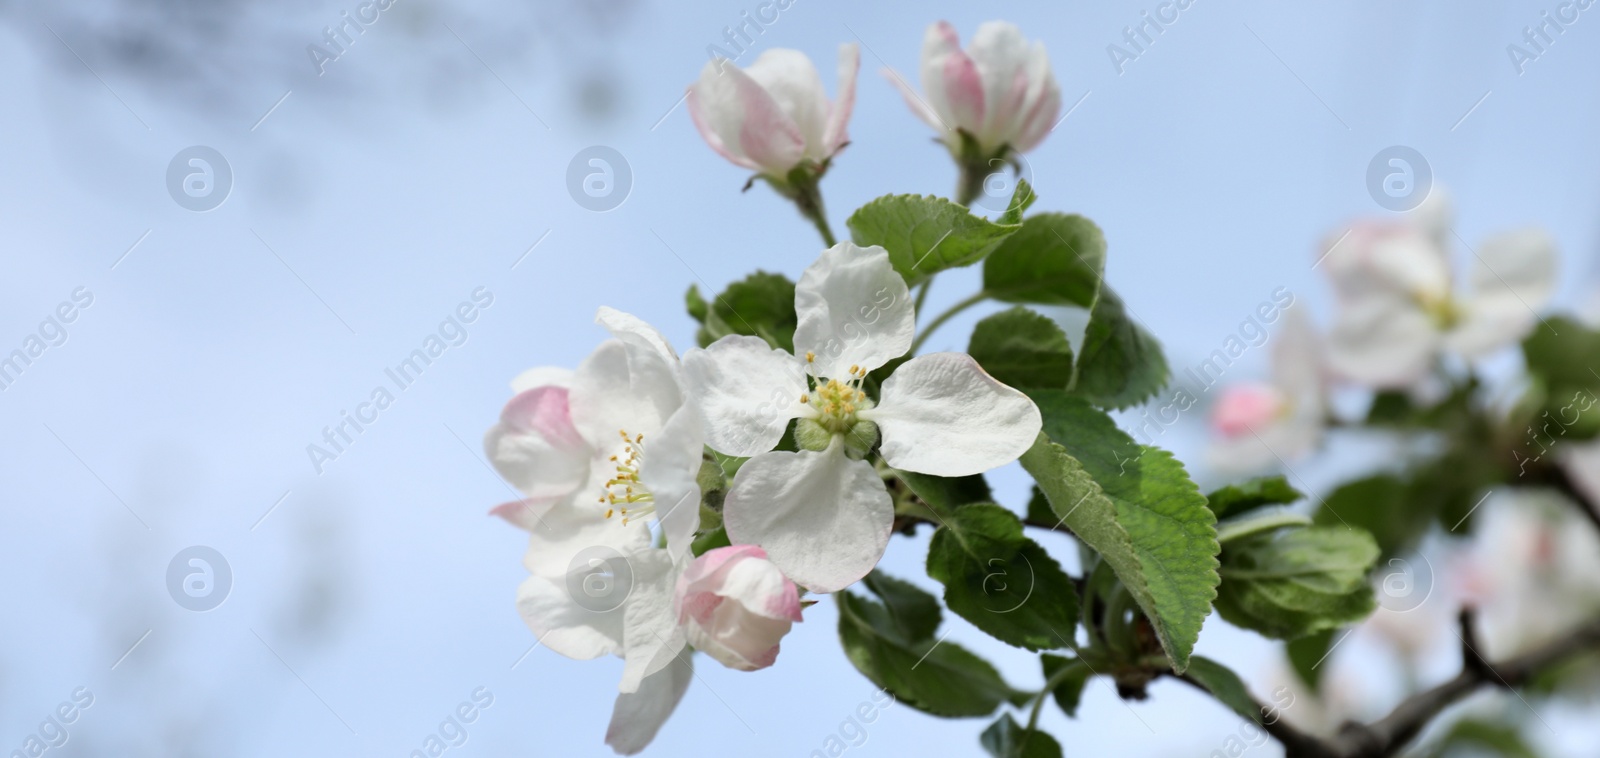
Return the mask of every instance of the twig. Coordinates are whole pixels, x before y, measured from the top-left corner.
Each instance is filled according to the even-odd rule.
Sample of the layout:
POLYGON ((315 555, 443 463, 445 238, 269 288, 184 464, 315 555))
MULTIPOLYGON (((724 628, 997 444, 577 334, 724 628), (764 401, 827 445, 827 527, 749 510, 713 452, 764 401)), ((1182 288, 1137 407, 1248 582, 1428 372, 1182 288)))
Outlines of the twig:
MULTIPOLYGON (((1491 663, 1481 655, 1473 625, 1474 613, 1464 608, 1458 619, 1462 644, 1463 669, 1455 678, 1403 701, 1388 716, 1369 724, 1347 722, 1334 737, 1320 738, 1298 730, 1280 719, 1271 724, 1261 723, 1260 727, 1284 745, 1286 758, 1385 758, 1397 754, 1446 708, 1486 685, 1511 689, 1521 686, 1548 667, 1579 653, 1600 649, 1600 619, 1594 620, 1556 641, 1529 653, 1497 663, 1491 663)), ((1184 675, 1182 680, 1204 691, 1204 687, 1184 675)))
POLYGON ((1557 464, 1539 467, 1536 482, 1549 486, 1566 496, 1581 513, 1593 523, 1596 529, 1600 531, 1600 509, 1577 485, 1564 466, 1557 464))

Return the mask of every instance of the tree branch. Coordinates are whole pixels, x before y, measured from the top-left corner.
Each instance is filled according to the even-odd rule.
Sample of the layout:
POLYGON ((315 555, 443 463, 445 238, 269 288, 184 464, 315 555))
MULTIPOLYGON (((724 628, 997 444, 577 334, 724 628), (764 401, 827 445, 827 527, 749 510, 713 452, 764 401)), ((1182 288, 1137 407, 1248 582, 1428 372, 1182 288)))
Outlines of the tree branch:
POLYGON ((1592 522, 1596 529, 1600 531, 1600 508, 1578 486, 1568 473, 1565 467, 1558 463, 1539 467, 1536 482, 1551 487, 1569 498, 1577 509, 1592 522))
MULTIPOLYGON (((1482 656, 1473 625, 1474 613, 1465 608, 1458 617, 1459 635, 1462 645, 1463 669, 1455 678, 1404 700, 1388 716, 1369 724, 1347 722, 1332 738, 1320 738, 1298 730, 1280 719, 1271 724, 1261 723, 1262 728, 1284 745, 1287 758, 1385 758, 1396 754, 1405 747, 1442 711, 1485 685, 1510 689, 1521 686, 1545 669, 1581 652, 1600 649, 1600 619, 1593 620, 1556 641, 1529 653, 1494 664, 1482 656)), ((1179 677, 1193 685, 1200 686, 1186 677, 1179 677)))
MULTIPOLYGON (((1600 618, 1574 630, 1565 637, 1527 654, 1493 665, 1477 651, 1481 648, 1473 628, 1474 613, 1464 608, 1458 617, 1459 635, 1462 644, 1463 670, 1455 678, 1403 701, 1387 716, 1370 724, 1346 722, 1333 737, 1322 738, 1293 727, 1279 715, 1270 723, 1258 718, 1257 725, 1284 746, 1286 758, 1386 758, 1397 754, 1445 709, 1486 685, 1510 689, 1521 686, 1548 667, 1584 651, 1600 651, 1600 618)), ((1171 675, 1209 695, 1208 689, 1187 675, 1171 675)), ((1263 715, 1281 711, 1256 701, 1257 711, 1263 715)))

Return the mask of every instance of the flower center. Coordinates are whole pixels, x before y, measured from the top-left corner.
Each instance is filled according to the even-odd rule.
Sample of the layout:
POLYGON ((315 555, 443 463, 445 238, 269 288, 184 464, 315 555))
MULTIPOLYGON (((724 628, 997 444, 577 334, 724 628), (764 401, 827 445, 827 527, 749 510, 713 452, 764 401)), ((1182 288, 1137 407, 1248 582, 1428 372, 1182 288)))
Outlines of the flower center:
POLYGON ((605 515, 608 519, 621 514, 623 527, 632 519, 638 519, 653 513, 656 508, 653 496, 640 482, 639 475, 643 457, 642 434, 631 436, 624 430, 618 430, 623 444, 622 451, 608 459, 615 464, 615 475, 603 485, 603 493, 598 502, 608 506, 605 515))
MULTIPOLYGON (((828 379, 817 379, 813 390, 801 396, 800 401, 808 407, 810 414, 801 418, 795 428, 795 441, 801 449, 818 451, 827 449, 836 437, 843 437, 848 451, 858 458, 866 453, 878 440, 878 431, 875 423, 860 418, 861 413, 874 407, 875 403, 861 388, 869 371, 858 366, 850 366, 848 380, 828 379)), ((807 362, 814 361, 814 354, 807 353, 807 362)))
POLYGON ((1456 301, 1447 295, 1438 295, 1418 294, 1417 299, 1422 309, 1431 319, 1439 331, 1448 331, 1457 325, 1463 316, 1462 309, 1456 301))
POLYGON ((866 375, 866 370, 851 366, 851 378, 847 381, 829 379, 821 383, 802 400, 818 413, 816 421, 832 434, 847 434, 856 425, 858 412, 873 407, 873 403, 859 387, 866 375))

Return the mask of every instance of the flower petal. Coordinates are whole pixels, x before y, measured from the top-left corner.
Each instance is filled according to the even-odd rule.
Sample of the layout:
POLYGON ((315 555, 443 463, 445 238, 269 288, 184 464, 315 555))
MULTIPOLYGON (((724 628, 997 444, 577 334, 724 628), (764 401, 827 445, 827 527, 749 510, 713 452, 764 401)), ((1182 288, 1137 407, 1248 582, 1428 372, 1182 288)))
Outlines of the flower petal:
MULTIPOLYGON (((711 118, 718 117, 708 111, 698 91, 698 85, 691 85, 686 92, 685 99, 691 119, 700 135, 715 152, 736 165, 753 170, 760 170, 761 166, 740 152, 736 141, 731 145, 725 141, 718 130, 720 125, 712 125, 711 118)), ((718 59, 707 63, 706 67, 714 71, 718 65, 732 66, 733 64, 725 59, 718 59)), ((737 125, 729 129, 730 139, 738 133, 737 125)), ((703 70, 702 79, 706 76, 703 70)))
POLYGON ((984 84, 976 66, 964 51, 957 49, 946 54, 942 61, 943 70, 941 78, 945 88, 944 97, 955 125, 977 138, 981 147, 987 151, 998 146, 985 141, 983 130, 986 106, 984 84))
POLYGON ((731 542, 763 546, 772 562, 793 581, 818 593, 835 592, 864 577, 876 564, 886 549, 893 520, 893 505, 881 478, 870 463, 848 459, 838 439, 826 451, 773 452, 755 456, 743 464, 724 503, 724 523, 731 542))
POLYGON ((676 360, 678 356, 664 336, 655 328, 643 320, 631 314, 602 305, 596 312, 595 322, 608 330, 615 337, 631 345, 653 349, 669 360, 676 360))
POLYGON ((678 384, 676 365, 653 348, 643 345, 643 340, 624 341, 615 338, 605 341, 579 366, 569 398, 573 423, 585 439, 598 450, 607 450, 618 444, 618 433, 653 435, 683 402, 683 394, 678 384))
POLYGON ((945 78, 946 68, 945 59, 953 53, 962 55, 958 33, 951 24, 941 20, 929 26, 925 33, 920 58, 920 74, 925 103, 937 116, 941 131, 950 145, 960 145, 953 130, 960 126, 948 103, 945 78))
POLYGON ((544 644, 565 657, 587 659, 623 650, 625 622, 623 604, 629 595, 631 555, 650 549, 650 532, 644 523, 622 527, 617 519, 606 520, 600 510, 577 507, 567 502, 528 501, 503 505, 494 512, 507 518, 521 520, 530 530, 530 541, 523 563, 532 575, 519 586, 517 606, 526 624, 544 644))
POLYGON ((740 545, 733 549, 747 549, 745 555, 754 559, 732 562, 718 578, 716 593, 739 603, 757 615, 772 619, 798 622, 803 620, 798 592, 794 583, 780 572, 760 547, 740 545))
POLYGON ((540 644, 565 657, 577 660, 588 660, 622 651, 624 620, 621 608, 608 612, 598 612, 575 602, 565 584, 537 576, 530 576, 518 587, 517 600, 518 611, 540 644))
POLYGON ((706 426, 706 441, 713 449, 726 455, 747 457, 772 450, 780 440, 789 421, 799 415, 804 407, 799 398, 809 390, 804 371, 794 357, 782 350, 772 348, 761 338, 742 335, 728 335, 704 349, 688 351, 683 360, 683 371, 690 398, 698 405, 706 426))
POLYGON ((620 755, 635 755, 647 747, 680 702, 693 678, 692 657, 684 655, 669 666, 644 679, 636 692, 620 694, 617 698, 604 742, 620 755))
POLYGON ((1021 120, 1030 115, 1025 109, 1029 89, 1028 70, 1030 47, 1016 24, 1000 21, 990 21, 980 25, 967 48, 981 80, 981 92, 987 97, 990 108, 984 113, 976 135, 985 146, 994 147, 1010 142, 1017 133, 1021 120))
POLYGON ((1439 245, 1427 234, 1411 225, 1364 222, 1354 225, 1344 240, 1325 247, 1322 260, 1339 295, 1347 299, 1361 299, 1380 289, 1430 301, 1442 300, 1450 295, 1452 275, 1446 248, 1439 245))
POLYGON ((486 432, 484 443, 487 456, 501 476, 526 496, 537 498, 564 496, 579 488, 587 481, 592 450, 579 434, 571 419, 567 389, 555 386, 542 386, 519 393, 503 409, 500 422, 486 432))
POLYGON ((943 122, 940 115, 893 69, 886 67, 880 70, 880 74, 889 81, 900 93, 913 114, 933 128, 944 138, 950 131, 943 122))
POLYGON ((819 73, 812 61, 803 53, 793 49, 773 48, 762 52, 755 62, 745 69, 745 73, 765 90, 797 127, 804 141, 806 157, 821 160, 828 119, 829 106, 819 73))
POLYGON ((523 372, 513 379, 511 386, 514 393, 518 393, 544 386, 553 386, 565 388, 570 388, 574 372, 570 369, 559 367, 536 367, 523 372))
POLYGON ((698 82, 692 87, 688 97, 691 115, 702 134, 719 152, 736 157, 735 163, 780 176, 785 174, 804 157, 806 142, 800 128, 763 87, 742 70, 726 61, 710 61, 703 68, 698 82))
POLYGON ((1273 384, 1296 408, 1313 403, 1321 414, 1324 395, 1324 371, 1321 341, 1303 310, 1291 308, 1284 313, 1285 320, 1272 352, 1273 384))
POLYGON ((860 66, 860 47, 854 43, 848 43, 840 46, 838 66, 838 88, 836 98, 830 108, 823 138, 820 158, 830 157, 839 150, 848 139, 848 123, 854 107, 858 74, 860 66))
POLYGON ((1425 375, 1439 343, 1439 335, 1432 320, 1405 294, 1375 288, 1364 295, 1343 298, 1337 321, 1328 336, 1327 360, 1331 369, 1347 378, 1373 387, 1403 388, 1413 384, 1425 375))
POLYGON ((854 366, 870 371, 908 352, 915 333, 915 313, 905 281, 894 269, 884 248, 876 246, 861 248, 847 241, 827 249, 804 271, 796 288, 795 304, 798 320, 794 341, 797 355, 814 354, 815 360, 806 367, 815 376, 847 380, 849 367, 854 366))
POLYGON ((693 557, 690 550, 693 535, 699 529, 701 493, 698 476, 704 453, 704 441, 701 418, 694 404, 685 403, 646 446, 639 471, 641 482, 654 498, 657 520, 661 523, 669 554, 676 560, 693 557))
POLYGON ((1478 356, 1515 341, 1527 334, 1537 321, 1536 311, 1547 304, 1554 293, 1556 278, 1556 259, 1553 242, 1543 230, 1531 228, 1490 237, 1478 248, 1471 280, 1471 295, 1462 303, 1463 321, 1446 337, 1448 346, 1468 356, 1478 356))
POLYGON ((623 607, 623 645, 624 667, 619 690, 624 693, 637 691, 645 678, 666 668, 680 653, 686 643, 684 631, 677 622, 673 607, 673 594, 676 584, 675 564, 665 550, 647 549, 627 556, 631 570, 633 583, 623 607))
POLYGON ((884 382, 878 407, 859 413, 859 417, 877 422, 882 435, 881 454, 888 465, 909 471, 951 477, 980 473, 1014 461, 1033 444, 1043 424, 1038 408, 1026 395, 990 377, 970 356, 959 353, 935 353, 919 356, 903 364, 884 382))
POLYGON ((1026 112, 1011 142, 1012 148, 1018 152, 1025 152, 1033 149, 1045 138, 1056 125, 1062 104, 1060 90, 1051 70, 1048 57, 1041 43, 1035 43, 1028 62, 1027 71, 1030 87, 1026 112))

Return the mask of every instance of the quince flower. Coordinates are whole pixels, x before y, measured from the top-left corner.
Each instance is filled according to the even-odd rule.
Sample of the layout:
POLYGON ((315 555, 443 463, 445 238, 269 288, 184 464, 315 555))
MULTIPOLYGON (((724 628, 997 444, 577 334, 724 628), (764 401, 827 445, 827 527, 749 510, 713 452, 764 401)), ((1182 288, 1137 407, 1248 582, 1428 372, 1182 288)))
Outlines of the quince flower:
POLYGON ((690 645, 731 668, 748 671, 764 668, 774 663, 779 651, 779 642, 790 630, 794 622, 802 621, 800 600, 796 585, 766 559, 765 551, 754 545, 733 545, 708 551, 700 556, 679 576, 675 601, 679 623, 684 624, 690 645))
POLYGON ((543 645, 566 657, 582 660, 613 654, 625 659, 608 743, 623 753, 637 752, 647 744, 676 705, 689 678, 687 656, 680 656, 687 637, 672 613, 673 592, 699 520, 700 492, 696 479, 703 452, 703 431, 695 405, 686 403, 676 353, 654 328, 630 315, 602 307, 595 320, 613 333, 574 371, 535 368, 512 383, 517 392, 485 439, 487 454, 499 472, 526 496, 491 511, 531 533, 524 563, 530 574, 518 589, 518 611, 543 645), (648 521, 659 520, 666 548, 656 548, 648 521))
POLYGON ((829 103, 815 65, 800 51, 777 48, 765 50, 749 68, 741 69, 725 59, 708 60, 695 84, 688 89, 687 102, 692 120, 705 141, 719 154, 739 166, 750 168, 781 181, 805 161, 823 165, 848 141, 847 126, 853 106, 860 55, 857 44, 841 45, 838 66, 839 81, 837 102, 829 103))
POLYGON ((1302 312, 1290 309, 1285 315, 1285 323, 1272 352, 1272 377, 1269 384, 1251 383, 1227 387, 1212 410, 1212 428, 1218 439, 1212 446, 1209 456, 1217 467, 1231 471, 1250 471, 1272 466, 1281 457, 1292 458, 1308 452, 1319 444, 1324 430, 1327 409, 1321 346, 1315 332, 1302 312))
POLYGON ((1329 335, 1328 363, 1336 372, 1358 382, 1381 388, 1407 388, 1423 378, 1442 349, 1475 358, 1524 337, 1536 324, 1536 310, 1547 303, 1555 291, 1555 258, 1553 242, 1542 230, 1531 228, 1491 236, 1476 248, 1469 289, 1455 288, 1449 257, 1449 213, 1437 188, 1412 219, 1401 223, 1362 222, 1354 227, 1343 242, 1334 244, 1324 258, 1340 304, 1338 317, 1329 335))
POLYGON ((862 389, 869 372, 908 352, 913 341, 915 316, 906 285, 880 246, 862 248, 846 241, 826 250, 803 274, 796 288, 796 357, 755 337, 732 335, 684 356, 685 378, 707 424, 707 445, 726 455, 751 458, 742 465, 724 501, 724 523, 732 543, 760 545, 783 573, 814 592, 835 592, 867 575, 886 549, 893 519, 893 504, 878 471, 862 458, 881 437, 880 455, 890 467, 949 478, 980 473, 1015 460, 1032 445, 1041 427, 1041 413, 1027 396, 993 379, 969 356, 957 353, 930 353, 904 362, 884 381, 876 402, 862 389), (774 451, 791 419, 798 419, 795 436, 800 452, 774 451))
POLYGON ((1033 149, 1049 134, 1061 107, 1060 93, 1042 43, 1028 43, 1017 26, 1006 22, 993 21, 981 24, 967 52, 962 51, 958 34, 948 22, 941 21, 927 27, 921 57, 921 79, 924 97, 920 97, 897 75, 885 68, 884 75, 900 90, 911 110, 939 133, 953 155, 960 159, 975 159, 980 163, 1033 149), (979 156, 964 156, 963 134, 973 142, 979 156))

